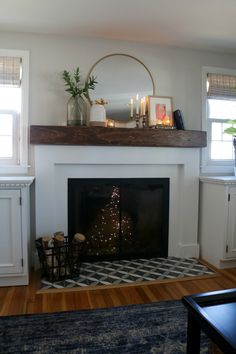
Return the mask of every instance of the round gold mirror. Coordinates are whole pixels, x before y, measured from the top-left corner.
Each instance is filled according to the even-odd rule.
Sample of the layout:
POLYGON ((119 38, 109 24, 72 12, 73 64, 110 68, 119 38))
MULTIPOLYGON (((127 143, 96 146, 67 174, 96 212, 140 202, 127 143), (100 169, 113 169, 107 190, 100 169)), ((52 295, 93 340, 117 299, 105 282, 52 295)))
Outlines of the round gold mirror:
POLYGON ((155 94, 155 88, 153 79, 149 70, 141 61, 136 58, 126 54, 111 54, 102 58, 94 64, 87 77, 93 75, 98 83, 96 85, 95 90, 90 90, 89 97, 92 102, 101 98, 107 101, 106 108, 106 115, 108 119, 126 122, 130 120, 131 112, 131 99, 134 103, 138 94, 140 100, 142 97, 155 94))

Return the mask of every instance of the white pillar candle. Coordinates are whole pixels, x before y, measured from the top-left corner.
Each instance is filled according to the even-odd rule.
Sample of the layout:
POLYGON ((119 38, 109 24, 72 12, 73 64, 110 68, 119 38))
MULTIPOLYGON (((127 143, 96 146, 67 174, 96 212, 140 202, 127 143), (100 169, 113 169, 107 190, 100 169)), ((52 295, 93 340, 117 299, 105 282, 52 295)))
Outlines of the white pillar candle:
POLYGON ((132 119, 133 115, 133 105, 134 101, 132 97, 130 100, 130 116, 132 119))
POLYGON ((136 114, 139 114, 139 96, 137 93, 136 98, 136 114))
POLYGON ((143 96, 141 99, 141 104, 140 113, 142 117, 143 115, 143 96))
POLYGON ((144 95, 143 100, 143 115, 147 114, 146 113, 146 98, 144 95))

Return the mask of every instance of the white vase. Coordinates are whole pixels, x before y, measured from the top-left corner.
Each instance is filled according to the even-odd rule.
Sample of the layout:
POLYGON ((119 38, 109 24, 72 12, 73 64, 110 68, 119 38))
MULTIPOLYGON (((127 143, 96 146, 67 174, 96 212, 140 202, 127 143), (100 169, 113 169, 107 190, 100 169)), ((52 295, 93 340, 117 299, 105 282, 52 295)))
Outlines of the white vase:
POLYGON ((106 111, 104 105, 98 104, 93 104, 90 111, 90 125, 93 126, 106 126, 106 111))

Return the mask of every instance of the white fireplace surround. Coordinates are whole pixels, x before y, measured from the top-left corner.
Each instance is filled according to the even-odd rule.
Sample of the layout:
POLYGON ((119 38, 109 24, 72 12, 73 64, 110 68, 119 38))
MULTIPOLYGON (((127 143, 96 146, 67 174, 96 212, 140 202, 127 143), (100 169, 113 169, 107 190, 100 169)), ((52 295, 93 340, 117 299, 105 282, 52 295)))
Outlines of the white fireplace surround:
POLYGON ((67 235, 67 184, 68 178, 170 178, 169 234, 169 240, 168 255, 179 257, 199 257, 198 232, 198 206, 199 184, 199 148, 131 147, 103 147, 89 146, 35 145, 36 201, 36 238, 62 229, 67 235))

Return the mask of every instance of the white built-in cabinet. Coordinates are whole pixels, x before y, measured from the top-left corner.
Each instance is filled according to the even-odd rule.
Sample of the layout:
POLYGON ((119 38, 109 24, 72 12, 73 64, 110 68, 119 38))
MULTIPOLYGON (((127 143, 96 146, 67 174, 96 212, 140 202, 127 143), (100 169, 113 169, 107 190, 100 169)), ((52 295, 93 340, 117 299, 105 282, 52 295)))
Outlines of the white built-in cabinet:
POLYGON ((30 186, 35 178, 32 177, 0 177, 0 286, 26 285, 29 281, 29 260, 30 238, 30 186))
POLYGON ((236 267, 236 177, 232 176, 226 176, 224 177, 204 177, 200 178, 200 194, 199 231, 200 257, 218 268, 236 267))

